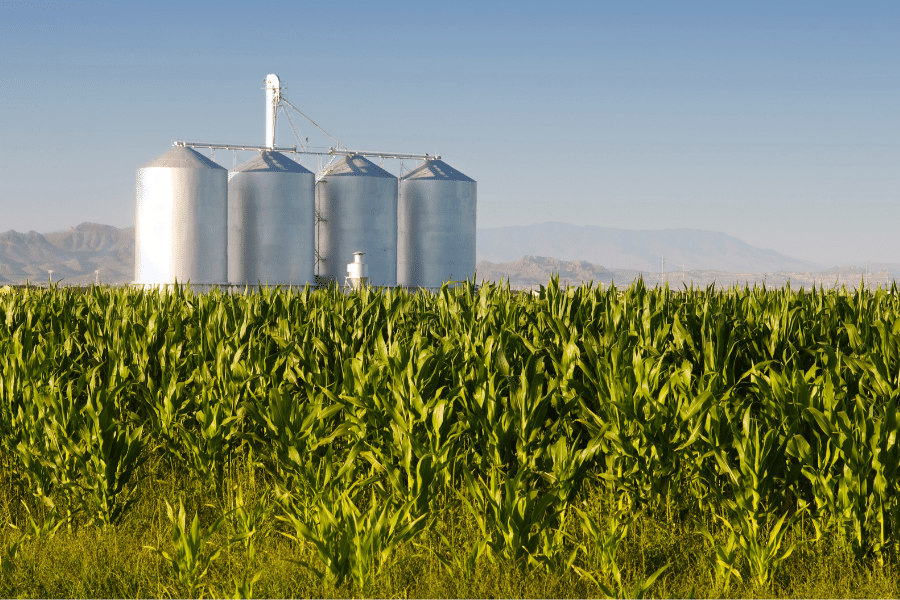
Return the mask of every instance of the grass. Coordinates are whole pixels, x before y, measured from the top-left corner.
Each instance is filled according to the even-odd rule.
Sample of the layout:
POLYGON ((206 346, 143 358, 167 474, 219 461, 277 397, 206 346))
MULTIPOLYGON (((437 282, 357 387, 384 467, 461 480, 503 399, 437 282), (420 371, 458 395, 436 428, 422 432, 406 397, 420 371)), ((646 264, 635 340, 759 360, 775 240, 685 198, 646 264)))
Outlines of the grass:
MULTIPOLYGON (((106 528, 95 526, 63 526, 54 533, 41 536, 30 530, 29 517, 38 525, 48 513, 8 479, 1 488, 0 518, 7 523, 0 533, 0 554, 27 532, 14 558, 5 560, 0 577, 0 597, 185 597, 190 591, 179 587, 167 562, 145 547, 154 546, 172 552, 171 530, 164 503, 183 499, 189 518, 199 511, 201 527, 210 526, 235 501, 232 493, 224 502, 182 470, 146 466, 142 468, 137 502, 120 524, 106 528)), ((261 573, 252 591, 255 597, 589 597, 604 596, 600 588, 571 570, 556 574, 536 565, 481 559, 470 572, 457 566, 448 568, 440 559, 467 552, 480 537, 472 517, 456 499, 443 501, 433 522, 417 540, 404 544, 374 576, 370 589, 360 589, 348 581, 338 586, 324 582, 302 563, 317 563, 310 546, 287 538, 288 527, 278 519, 278 509, 262 524, 255 537, 255 556, 249 564, 244 546, 229 541, 233 534, 228 521, 211 537, 210 546, 223 550, 201 582, 200 595, 231 598, 244 574, 261 573)), ((638 514, 620 545, 617 560, 627 587, 669 563, 649 593, 657 597, 720 597, 712 576, 710 544, 698 533, 700 516, 687 514, 668 520, 663 512, 638 514)), ((898 597, 900 576, 893 557, 880 566, 874 562, 856 561, 836 536, 827 535, 815 542, 811 528, 797 527, 787 542, 800 541, 799 549, 786 560, 769 589, 735 581, 727 597, 898 597)), ((586 488, 577 502, 591 514, 603 517, 614 499, 596 486, 586 488)), ((266 480, 251 481, 246 474, 231 478, 232 485, 241 484, 246 506, 265 500, 264 492, 271 488, 266 480)), ((573 518, 568 523, 569 549, 586 542, 573 518)), ((585 560, 582 567, 597 574, 601 567, 585 560)), ((747 583, 746 565, 739 565, 747 583)))

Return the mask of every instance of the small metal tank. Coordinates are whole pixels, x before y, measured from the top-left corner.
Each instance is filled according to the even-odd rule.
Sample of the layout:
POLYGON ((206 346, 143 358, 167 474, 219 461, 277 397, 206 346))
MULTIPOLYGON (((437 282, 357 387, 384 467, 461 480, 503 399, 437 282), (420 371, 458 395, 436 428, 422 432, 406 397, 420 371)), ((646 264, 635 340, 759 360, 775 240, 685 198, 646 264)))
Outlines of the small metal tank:
POLYGON ((474 276, 476 261, 476 182, 440 160, 429 160, 401 178, 399 189, 398 214, 398 284, 402 286, 432 288, 439 287, 448 280, 460 281, 474 276))
POLYGON ((228 174, 228 281, 233 284, 245 285, 270 284, 304 285, 314 283, 315 245, 315 182, 313 173, 280 152, 264 151, 258 156, 240 165, 228 174))
POLYGON ((176 282, 198 284, 224 284, 227 279, 227 170, 191 148, 176 146, 137 170, 135 229, 135 283, 149 285, 170 284, 176 282))
POLYGON ((368 285, 394 287, 397 283, 397 201, 398 179, 361 155, 352 155, 340 160, 316 185, 316 209, 320 220, 317 224, 318 275, 327 280, 342 283, 346 274, 346 265, 353 260, 354 251, 365 252, 369 270, 368 285))

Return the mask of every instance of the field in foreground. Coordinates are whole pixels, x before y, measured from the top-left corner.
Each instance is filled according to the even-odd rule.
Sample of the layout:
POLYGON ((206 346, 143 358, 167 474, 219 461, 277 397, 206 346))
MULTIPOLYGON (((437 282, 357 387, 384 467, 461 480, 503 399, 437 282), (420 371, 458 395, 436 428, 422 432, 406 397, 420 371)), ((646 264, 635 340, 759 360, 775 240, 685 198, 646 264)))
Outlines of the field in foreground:
POLYGON ((264 291, 250 295, 158 293, 101 288, 16 291, 0 297, 0 595, 7 596, 686 596, 899 596, 900 505, 897 400, 900 390, 900 299, 895 290, 807 293, 788 290, 648 290, 639 282, 624 291, 562 288, 554 280, 536 297, 494 287, 445 289, 436 295, 386 291, 264 291))

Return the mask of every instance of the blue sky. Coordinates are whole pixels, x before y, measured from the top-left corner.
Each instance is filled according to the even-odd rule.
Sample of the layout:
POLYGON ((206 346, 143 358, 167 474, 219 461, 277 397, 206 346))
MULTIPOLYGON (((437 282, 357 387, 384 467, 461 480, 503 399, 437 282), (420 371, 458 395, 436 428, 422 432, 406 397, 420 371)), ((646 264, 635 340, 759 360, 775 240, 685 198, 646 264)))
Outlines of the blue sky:
MULTIPOLYGON (((263 77, 276 72, 288 85, 288 98, 350 148, 438 154, 479 183, 479 227, 493 227, 554 221, 636 229, 693 228, 723 231, 757 245, 825 264, 900 261, 900 2, 408 2, 345 2, 79 3, 0 2, 0 156, 5 169, 0 181, 0 229, 52 231, 89 221, 124 226, 133 224, 135 169, 166 150, 175 138, 263 144, 263 77)), ((307 123, 297 123, 313 144, 327 144, 307 123)), ((280 122, 279 143, 293 144, 289 128, 280 122)), ((230 168, 234 156, 219 152, 216 160, 230 168)))

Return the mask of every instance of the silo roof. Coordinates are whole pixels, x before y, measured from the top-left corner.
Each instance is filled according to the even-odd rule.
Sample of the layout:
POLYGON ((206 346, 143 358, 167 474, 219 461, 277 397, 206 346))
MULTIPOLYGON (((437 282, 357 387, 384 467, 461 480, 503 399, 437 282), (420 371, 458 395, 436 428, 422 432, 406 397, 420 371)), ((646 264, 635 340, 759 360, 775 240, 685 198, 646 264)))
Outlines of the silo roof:
POLYGON ((287 172, 305 174, 312 174, 312 172, 280 152, 270 151, 264 151, 258 156, 241 164, 235 168, 233 172, 256 172, 260 171, 269 172, 287 172))
POLYGON ((225 169, 220 165, 191 148, 180 146, 174 146, 161 155, 142 166, 141 168, 161 167, 174 168, 205 169, 225 169))
POLYGON ((392 174, 360 155, 349 155, 334 165, 327 175, 328 177, 335 176, 356 176, 383 177, 396 178, 392 174))
POLYGON ((405 180, 448 180, 474 182, 475 181, 441 160, 436 159, 427 161, 401 178, 405 180))

